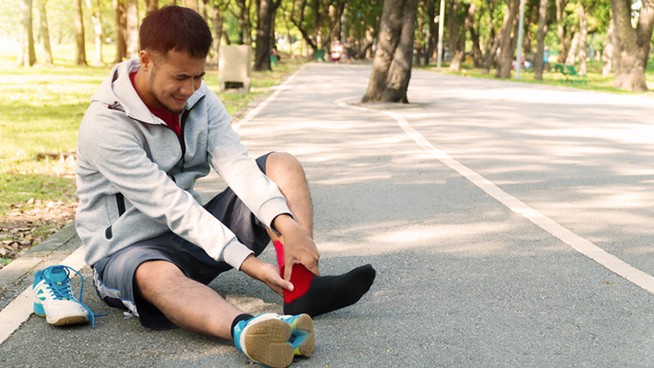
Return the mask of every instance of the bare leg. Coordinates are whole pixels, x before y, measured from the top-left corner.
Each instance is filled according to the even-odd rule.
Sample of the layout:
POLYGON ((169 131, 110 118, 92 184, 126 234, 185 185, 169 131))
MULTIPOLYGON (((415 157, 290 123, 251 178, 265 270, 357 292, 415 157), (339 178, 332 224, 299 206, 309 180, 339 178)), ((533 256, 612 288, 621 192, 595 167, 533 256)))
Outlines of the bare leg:
MULTIPOLYGON (((302 264, 294 264, 292 270, 291 281, 296 288, 292 291, 284 290, 284 313, 293 315, 303 313, 315 316, 345 307, 355 303, 369 290, 374 280, 376 273, 371 265, 360 266, 343 275, 323 277, 310 271, 302 264)), ((300 227, 309 237, 313 238, 313 213, 310 192, 304 171, 299 161, 293 156, 287 153, 273 153, 268 156, 266 164, 266 175, 275 182, 284 196, 300 227)), ((280 270, 283 274, 284 259, 280 255, 284 248, 283 239, 279 239, 273 232, 268 231, 277 251, 280 270)))
POLYGON ((135 284, 142 297, 154 305, 177 326, 200 333, 231 340, 231 324, 235 317, 243 313, 239 309, 228 302, 217 293, 209 287, 186 277, 176 265, 166 261, 150 261, 144 263, 137 268, 135 275, 135 284))
MULTIPOLYGON (((266 164, 266 175, 276 183, 282 193, 286 198, 290 209, 294 215, 295 219, 303 230, 312 238, 313 236, 313 215, 311 197, 305 173, 300 162, 293 155, 282 152, 274 152, 269 155, 266 164)), ((273 239, 277 238, 271 234, 273 239)))

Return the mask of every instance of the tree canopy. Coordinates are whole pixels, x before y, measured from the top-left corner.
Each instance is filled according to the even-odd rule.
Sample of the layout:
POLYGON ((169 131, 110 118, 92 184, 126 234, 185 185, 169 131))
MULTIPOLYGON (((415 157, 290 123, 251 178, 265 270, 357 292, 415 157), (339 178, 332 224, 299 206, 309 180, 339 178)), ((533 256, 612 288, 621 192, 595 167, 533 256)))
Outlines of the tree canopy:
MULTIPOLYGON (((372 59, 381 40, 383 0, 116 0, 18 0, 20 6, 16 7, 14 2, 0 2, 0 38, 15 49, 17 64, 27 66, 52 63, 51 51, 65 45, 76 45, 78 64, 110 64, 134 55, 138 50, 138 25, 149 9, 171 4, 177 4, 195 9, 207 19, 217 41, 208 61, 215 64, 219 43, 249 44, 255 49, 255 68, 260 70, 271 69, 269 55, 273 46, 289 54, 318 57, 328 54, 334 39, 347 46, 348 57, 360 59, 372 59), (108 60, 104 51, 110 48, 117 57, 108 60)), ((644 76, 650 52, 654 22, 654 0, 525 0, 523 45, 516 45, 519 31, 518 10, 521 0, 444 0, 445 4, 444 45, 444 61, 455 71, 466 60, 493 73, 499 78, 509 78, 513 73, 517 46, 527 62, 535 65, 542 78, 543 57, 549 55, 549 62, 575 65, 582 75, 589 60, 603 61, 605 73, 614 75, 616 87, 639 91, 647 89, 644 76)), ((417 12, 414 18, 412 64, 435 64, 440 0, 417 0, 417 12)))

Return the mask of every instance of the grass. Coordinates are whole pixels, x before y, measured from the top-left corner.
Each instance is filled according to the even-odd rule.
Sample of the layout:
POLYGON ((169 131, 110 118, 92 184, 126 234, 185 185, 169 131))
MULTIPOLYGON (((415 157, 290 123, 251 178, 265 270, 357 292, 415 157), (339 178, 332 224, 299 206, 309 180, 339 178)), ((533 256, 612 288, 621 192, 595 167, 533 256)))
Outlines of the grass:
MULTIPOLYGON (((569 87, 600 92, 605 92, 621 94, 637 94, 613 87, 613 75, 603 76, 602 73, 603 62, 599 61, 590 61, 587 65, 587 75, 583 77, 567 77, 558 72, 550 71, 544 72, 542 80, 536 80, 533 71, 528 71, 522 70, 520 79, 515 79, 515 71, 512 72, 512 78, 505 80, 517 82, 555 86, 569 87)), ((485 69, 475 68, 470 64, 463 63, 460 71, 450 71, 448 64, 442 67, 441 72, 452 74, 480 78, 491 79, 495 79, 495 70, 491 69, 490 73, 486 73, 485 69)), ((654 58, 648 62, 648 67, 646 73, 646 80, 650 86, 654 85, 654 58)), ((436 70, 432 65, 424 68, 430 70, 436 70)), ((576 65, 577 72, 579 70, 578 64, 576 65)), ((554 61, 549 66, 553 67, 554 61)))
MULTIPOLYGON (((88 106, 90 97, 110 71, 111 66, 93 67, 78 67, 73 65, 73 50, 71 46, 55 47, 54 66, 48 67, 37 65, 31 68, 18 68, 12 65, 15 58, 13 52, 0 52, 0 124, 0 212, 0 222, 13 210, 28 210, 33 201, 75 201, 75 185, 73 171, 74 163, 71 159, 57 158, 38 159, 39 154, 50 153, 54 155, 75 152, 79 122, 88 106)), ((270 87, 280 83, 287 75, 299 68, 301 62, 286 59, 284 64, 277 65, 274 71, 252 73, 252 84, 250 93, 223 93, 219 91, 217 68, 208 68, 205 81, 221 98, 230 114, 234 114, 256 99, 268 92, 270 87)), ((111 60, 114 56, 107 54, 104 59, 111 60)))

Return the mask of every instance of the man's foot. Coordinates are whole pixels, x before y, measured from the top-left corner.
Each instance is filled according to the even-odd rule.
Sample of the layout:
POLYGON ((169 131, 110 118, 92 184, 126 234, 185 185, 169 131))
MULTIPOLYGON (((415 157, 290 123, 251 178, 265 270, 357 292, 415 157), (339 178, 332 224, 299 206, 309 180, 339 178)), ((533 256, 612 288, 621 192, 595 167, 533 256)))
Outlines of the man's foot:
MULTIPOLYGON (((335 276, 314 276, 308 289, 303 295, 289 302, 284 302, 284 314, 294 314, 305 313, 313 317, 326 313, 340 309, 355 303, 369 290, 376 276, 376 272, 372 266, 368 264, 356 268, 343 275, 335 276)), ((293 273, 300 267, 305 268, 300 264, 295 264, 293 273)))
POLYGON ((296 353, 301 354, 303 350, 310 355, 313 351, 315 341, 312 322, 310 316, 283 316, 273 313, 266 313, 237 323, 233 330, 234 341, 237 349, 242 352, 253 361, 272 367, 286 367, 291 364, 296 353))
MULTIPOLYGON (((316 276, 300 263, 293 265, 290 282, 295 286, 293 291, 284 290, 283 296, 284 300, 284 314, 293 315, 305 313, 313 317, 326 313, 354 304, 369 290, 373 283, 376 275, 375 269, 369 264, 355 268, 347 273, 336 276, 316 276)), ((280 274, 284 275, 284 246, 278 239, 273 242, 276 250, 278 264, 280 268, 280 274)))
POLYGON ((82 290, 80 290, 80 301, 73 295, 70 284, 69 272, 80 273, 72 268, 62 265, 56 265, 37 272, 35 275, 33 285, 34 297, 33 310, 38 316, 45 317, 48 323, 57 326, 86 323, 92 318, 93 314, 81 301, 81 296, 82 290))

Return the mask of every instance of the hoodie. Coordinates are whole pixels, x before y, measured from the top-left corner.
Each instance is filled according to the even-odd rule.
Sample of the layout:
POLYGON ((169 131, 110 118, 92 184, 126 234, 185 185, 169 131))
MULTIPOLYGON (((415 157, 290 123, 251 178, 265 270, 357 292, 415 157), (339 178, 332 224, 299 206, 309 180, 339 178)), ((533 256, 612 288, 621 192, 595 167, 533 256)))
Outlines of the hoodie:
POLYGON ((237 269, 252 251, 238 241, 235 235, 224 225, 203 208, 199 194, 192 189, 197 179, 207 175, 212 167, 260 221, 269 227, 276 216, 284 213, 291 214, 285 199, 275 184, 260 171, 254 160, 250 158, 238 135, 231 127, 231 118, 218 98, 204 83, 188 100, 181 119, 182 140, 160 119, 154 116, 141 100, 132 85, 129 75, 140 67, 137 58, 116 65, 94 95, 80 125, 78 142, 77 191, 79 202, 76 219, 76 229, 85 249, 85 261, 90 265, 134 243, 161 235, 169 230, 204 249, 214 260, 223 261, 237 269))

